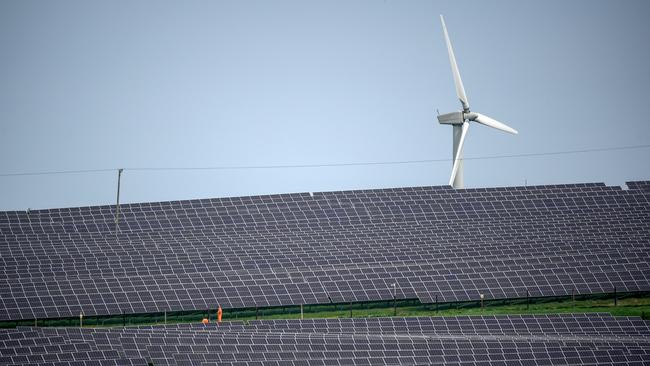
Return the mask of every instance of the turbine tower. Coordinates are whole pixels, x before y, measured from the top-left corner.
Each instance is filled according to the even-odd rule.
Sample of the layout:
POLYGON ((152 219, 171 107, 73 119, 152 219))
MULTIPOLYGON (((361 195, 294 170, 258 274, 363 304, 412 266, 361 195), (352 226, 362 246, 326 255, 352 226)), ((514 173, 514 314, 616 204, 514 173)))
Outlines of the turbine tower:
POLYGON ((516 130, 500 122, 482 114, 470 111, 469 104, 461 78, 443 16, 440 15, 454 81, 457 95, 462 105, 463 110, 459 112, 455 112, 439 115, 437 117, 440 124, 448 124, 453 126, 453 167, 449 183, 453 188, 460 189, 464 187, 463 176, 463 163, 462 159, 464 142, 466 138, 470 123, 468 122, 475 122, 513 134, 518 134, 516 130))

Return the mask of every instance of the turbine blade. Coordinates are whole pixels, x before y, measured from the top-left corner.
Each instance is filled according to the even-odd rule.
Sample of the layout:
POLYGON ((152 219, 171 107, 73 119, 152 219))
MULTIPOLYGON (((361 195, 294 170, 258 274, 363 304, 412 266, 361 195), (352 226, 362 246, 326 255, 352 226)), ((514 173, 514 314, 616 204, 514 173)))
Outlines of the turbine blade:
POLYGON ((469 110, 469 103, 465 91, 461 78, 454 53, 448 33, 443 16, 440 15, 447 48, 453 76, 456 89, 457 95, 463 106, 463 110, 469 110))
POLYGON ((464 122, 462 126, 461 138, 460 139, 456 155, 454 158, 454 162, 450 179, 449 185, 453 185, 459 166, 459 162, 462 155, 464 144, 465 139, 468 131, 469 126, 469 122, 464 122))
POLYGON ((482 114, 478 113, 470 113, 473 115, 477 115, 473 118, 469 118, 472 120, 487 126, 506 132, 513 134, 518 134, 518 131, 500 122, 482 114))

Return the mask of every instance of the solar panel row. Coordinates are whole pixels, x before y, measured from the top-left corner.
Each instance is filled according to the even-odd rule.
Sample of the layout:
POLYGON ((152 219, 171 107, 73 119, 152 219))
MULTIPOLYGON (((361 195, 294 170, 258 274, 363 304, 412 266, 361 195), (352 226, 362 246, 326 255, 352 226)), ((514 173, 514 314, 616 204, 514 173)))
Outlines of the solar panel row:
POLYGON ((259 320, 252 321, 245 327, 259 331, 274 331, 321 333, 349 333, 394 334, 402 333, 415 334, 466 334, 470 335, 493 334, 504 334, 523 335, 534 334, 547 335, 551 334, 582 335, 605 335, 622 334, 640 336, 650 336, 650 323, 639 318, 616 318, 604 312, 604 314, 595 314, 531 315, 444 317, 382 318, 303 319, 259 320))
MULTIPOLYGON (((619 187, 606 187, 602 184, 503 188, 466 190, 459 192, 446 187, 427 187, 316 193, 313 197, 307 194, 295 194, 136 204, 121 206, 123 230, 152 230, 220 225, 230 226, 238 223, 259 224, 306 220, 310 218, 340 221, 356 217, 389 217, 430 213, 438 213, 444 216, 431 218, 446 219, 448 214, 463 216, 462 212, 489 211, 509 211, 566 207, 590 207, 647 204, 647 198, 640 186, 628 183, 632 189, 623 192, 619 187)), ((100 231, 113 232, 115 206, 92 207, 32 211, 28 213, 19 211, 7 212, 0 216, 0 234, 16 233, 47 232, 86 231, 100 231)))
MULTIPOLYGON (((615 227, 606 219, 590 223, 572 223, 571 231, 562 229, 569 225, 557 223, 542 228, 536 220, 510 220, 507 224, 489 228, 489 223, 436 223, 400 223, 351 227, 328 228, 323 230, 296 231, 287 229, 287 233, 252 232, 230 236, 220 235, 209 229, 151 233, 135 232, 118 237, 95 234, 91 236, 76 234, 45 241, 36 237, 19 241, 3 237, 8 243, 0 246, 3 267, 8 277, 48 276, 52 274, 86 275, 119 271, 139 272, 149 267, 161 270, 180 270, 191 271, 245 269, 291 266, 332 265, 346 263, 411 260, 415 259, 432 261, 453 257, 461 258, 481 255, 494 256, 541 253, 553 251, 609 250, 630 250, 647 245, 647 236, 642 225, 635 229, 633 217, 629 217, 626 233, 598 231, 593 227, 615 227), (463 226, 462 233, 457 226, 463 226)), ((562 221, 576 220, 568 215, 562 221)))
POLYGON ((615 286, 619 292, 650 290, 650 262, 648 253, 631 253, 611 254, 607 253, 596 256, 583 255, 523 258, 515 260, 472 261, 431 264, 356 266, 323 270, 302 269, 297 272, 263 272, 241 271, 225 274, 214 272, 114 278, 91 277, 87 278, 58 278, 0 281, 0 319, 25 319, 87 315, 125 314, 200 309, 258 307, 307 304, 341 303, 399 298, 419 298, 422 302, 478 300, 482 293, 489 299, 526 296, 526 290, 530 296, 569 295, 574 291, 578 293, 596 293, 611 292, 615 286))
POLYGON ((475 300, 482 294, 490 298, 562 295, 572 294, 649 290, 650 207, 644 182, 636 182, 624 190, 599 184, 482 189, 455 191, 445 187, 431 187, 358 191, 283 195, 127 205, 123 208, 122 233, 112 233, 112 207, 104 207, 0 213, 0 316, 1 320, 149 312, 212 309, 220 304, 225 308, 328 303, 416 298, 424 302, 475 300))
POLYGON ((276 365, 395 365, 439 364, 452 365, 545 365, 646 364, 650 362, 650 323, 636 318, 613 317, 607 314, 568 314, 549 316, 503 316, 436 318, 319 319, 313 320, 260 320, 247 325, 240 323, 224 324, 151 326, 128 328, 27 328, 0 332, 2 338, 15 338, 18 342, 11 347, 1 349, 3 353, 14 355, 1 359, 6 364, 19 360, 45 360, 40 347, 32 339, 54 338, 59 348, 50 348, 56 352, 64 349, 71 350, 67 356, 46 356, 50 359, 72 358, 85 359, 91 355, 130 361, 134 366, 138 362, 147 362, 157 365, 187 365, 210 364, 250 366, 276 365), (79 348, 100 350, 80 352, 79 348), (433 326, 423 334, 423 326, 433 326), (19 352, 22 358, 14 359, 19 352))

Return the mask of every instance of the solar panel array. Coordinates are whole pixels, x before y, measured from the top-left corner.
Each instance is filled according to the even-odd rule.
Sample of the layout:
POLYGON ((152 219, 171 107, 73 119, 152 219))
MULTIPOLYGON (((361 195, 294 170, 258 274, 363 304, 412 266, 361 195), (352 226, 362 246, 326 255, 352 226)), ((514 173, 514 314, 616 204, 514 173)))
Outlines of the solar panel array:
POLYGON ((115 227, 115 206, 104 206, 47 210, 0 212, 0 320, 45 318, 190 310, 253 307, 417 298, 424 302, 478 300, 481 293, 490 299, 530 296, 541 296, 650 290, 650 182, 629 182, 626 189, 590 184, 454 190, 449 187, 427 187, 278 195, 121 205, 118 231, 115 227))
POLYGON ((426 365, 435 364, 458 365, 587 365, 599 364, 620 365, 642 365, 650 363, 650 323, 639 318, 613 317, 607 314, 570 314, 545 316, 490 316, 434 318, 319 319, 315 320, 259 320, 250 324, 236 323, 154 326, 126 328, 41 328, 27 327, 10 330, 0 330, 0 364, 7 365, 49 362, 64 364, 78 360, 100 360, 116 365, 236 365, 240 366, 285 365, 426 365))

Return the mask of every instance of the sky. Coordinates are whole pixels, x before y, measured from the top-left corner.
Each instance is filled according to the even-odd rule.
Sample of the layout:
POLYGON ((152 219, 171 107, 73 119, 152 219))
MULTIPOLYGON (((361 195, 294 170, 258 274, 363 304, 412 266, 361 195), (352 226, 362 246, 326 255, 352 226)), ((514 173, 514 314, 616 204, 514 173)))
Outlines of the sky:
POLYGON ((515 136, 472 123, 465 145, 464 175, 466 188, 595 182, 621 186, 626 181, 650 179, 650 148, 641 148, 562 154, 558 152, 650 145, 650 126, 645 112, 650 96, 650 3, 646 0, 598 1, 393 1, 165 1, 9 0, 0 2, 0 211, 112 204, 116 201, 117 168, 123 168, 120 202, 125 203, 299 192, 446 185, 451 171, 452 128, 437 123, 436 114, 459 110, 439 17, 444 15, 472 110, 504 122, 520 132, 515 136), (294 166, 309 167, 246 169, 185 169, 189 168, 294 166), (15 174, 91 170, 83 173, 25 175, 15 174), (414 163, 326 166, 340 164, 409 162, 414 163))

